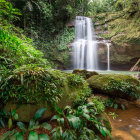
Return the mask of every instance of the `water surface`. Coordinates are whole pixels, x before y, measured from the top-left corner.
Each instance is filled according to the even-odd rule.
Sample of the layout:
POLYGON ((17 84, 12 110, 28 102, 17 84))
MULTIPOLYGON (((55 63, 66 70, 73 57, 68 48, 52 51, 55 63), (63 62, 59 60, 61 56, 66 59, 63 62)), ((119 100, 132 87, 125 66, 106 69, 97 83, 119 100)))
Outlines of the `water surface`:
POLYGON ((107 113, 112 112, 114 112, 119 115, 118 116, 115 120, 110 115, 109 118, 110 118, 113 130, 112 132, 113 140, 140 140, 140 108, 136 107, 135 105, 131 105, 128 109, 123 111, 124 110, 119 109, 115 110, 116 109, 111 109, 107 110, 107 113))

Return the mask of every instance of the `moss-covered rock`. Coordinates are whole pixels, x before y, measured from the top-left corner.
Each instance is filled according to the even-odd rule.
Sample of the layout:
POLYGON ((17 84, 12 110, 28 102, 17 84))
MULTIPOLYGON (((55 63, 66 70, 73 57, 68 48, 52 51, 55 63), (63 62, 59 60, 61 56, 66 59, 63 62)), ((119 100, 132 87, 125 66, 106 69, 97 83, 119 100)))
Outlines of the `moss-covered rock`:
POLYGON ((94 71, 90 71, 78 69, 74 69, 76 70, 73 70, 73 74, 76 74, 81 76, 85 79, 87 79, 94 75, 98 75, 98 73, 94 71))
POLYGON ((137 79, 132 77, 128 75, 111 74, 104 74, 102 75, 96 75, 91 77, 86 81, 88 82, 90 87, 92 88, 94 92, 98 92, 104 94, 106 94, 110 96, 122 98, 130 100, 136 99, 136 98, 139 94, 138 86, 139 87, 140 87, 140 83, 137 79))
MULTIPOLYGON (((103 38, 111 41, 110 52, 110 60, 112 67, 118 67, 118 69, 122 70, 127 69, 125 70, 130 70, 130 69, 136 62, 140 57, 140 32, 140 28, 139 24, 140 22, 138 18, 127 17, 124 11, 120 11, 118 12, 113 12, 109 13, 99 14, 95 16, 96 22, 96 31, 97 35, 103 38), (123 68, 122 66, 123 63, 123 68)), ((106 47, 104 47, 102 51, 100 48, 99 53, 99 61, 103 63, 107 63, 106 47), (104 49, 104 54, 102 54, 102 53, 104 49)))
POLYGON ((1 86, 1 95, 3 95, 1 98, 6 105, 5 108, 6 111, 9 111, 11 107, 18 107, 17 112, 21 121, 28 121, 34 116, 32 116, 35 112, 35 111, 41 107, 46 107, 49 112, 46 112, 46 116, 49 117, 55 112, 52 108, 53 104, 56 103, 59 107, 63 108, 67 105, 71 105, 74 101, 76 103, 80 102, 85 101, 86 97, 90 94, 90 90, 88 87, 88 83, 81 77, 77 75, 71 74, 67 74, 57 70, 52 70, 39 67, 35 66, 25 66, 15 70, 10 76, 6 79, 5 80, 1 86), (26 116, 22 115, 23 109, 26 116))

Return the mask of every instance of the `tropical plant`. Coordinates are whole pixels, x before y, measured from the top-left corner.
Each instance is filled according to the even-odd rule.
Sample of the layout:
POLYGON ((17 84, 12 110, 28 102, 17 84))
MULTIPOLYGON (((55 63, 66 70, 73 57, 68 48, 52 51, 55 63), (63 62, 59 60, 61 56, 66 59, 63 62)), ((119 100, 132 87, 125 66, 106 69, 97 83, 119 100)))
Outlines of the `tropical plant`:
POLYGON ((111 137, 111 133, 104 125, 101 120, 97 118, 97 114, 101 113, 101 112, 95 109, 93 103, 88 103, 88 104, 80 106, 79 106, 75 109, 72 108, 68 106, 63 110, 59 108, 55 105, 55 108, 58 114, 59 115, 52 116, 54 117, 50 120, 57 120, 58 126, 52 130, 52 138, 55 140, 63 139, 68 140, 76 140, 78 139, 83 140, 87 139, 91 140, 96 139, 100 139, 98 135, 94 132, 98 130, 102 136, 103 135, 106 139, 107 135, 111 137))
POLYGON ((9 2, 5 0, 0 0, 0 22, 2 20, 6 20, 11 23, 12 22, 20 18, 17 17, 19 16, 17 15, 21 15, 20 11, 16 8, 14 8, 12 4, 9 2))
POLYGON ((138 86, 135 85, 128 82, 121 81, 117 81, 112 79, 113 80, 110 80, 107 86, 104 86, 104 90, 107 92, 113 91, 111 90, 117 91, 123 94, 125 93, 127 99, 127 96, 129 96, 133 98, 138 98, 139 97, 138 94, 136 94, 138 86))
POLYGON ((18 114, 17 114, 15 109, 14 109, 9 112, 7 114, 9 118, 8 123, 8 129, 11 129, 13 126, 13 120, 18 120, 18 114))
POLYGON ((3 110, 4 109, 0 107, 0 128, 5 127, 5 120, 7 117, 7 113, 3 110))
POLYGON ((107 107, 113 107, 115 109, 121 108, 123 110, 127 109, 126 108, 124 104, 118 104, 116 101, 116 97, 115 99, 111 98, 108 99, 104 101, 104 105, 107 107))
POLYGON ((118 116, 115 112, 109 112, 109 115, 112 116, 113 119, 115 120, 118 116))
POLYGON ((44 115, 44 114, 46 110, 46 108, 42 108, 38 110, 35 114, 32 120, 30 120, 28 127, 27 129, 25 124, 21 122, 17 122, 17 126, 19 127, 20 131, 21 132, 17 132, 17 130, 15 129, 11 130, 13 131, 8 131, 2 136, 1 140, 12 140, 10 139, 14 140, 18 139, 19 140, 23 140, 24 138, 24 134, 29 134, 28 136, 28 140, 49 140, 49 136, 46 134, 40 134, 38 135, 35 131, 35 130, 40 128, 41 127, 42 127, 48 130, 51 130, 52 126, 51 128, 51 125, 45 122, 41 124, 40 125, 38 120, 44 115))

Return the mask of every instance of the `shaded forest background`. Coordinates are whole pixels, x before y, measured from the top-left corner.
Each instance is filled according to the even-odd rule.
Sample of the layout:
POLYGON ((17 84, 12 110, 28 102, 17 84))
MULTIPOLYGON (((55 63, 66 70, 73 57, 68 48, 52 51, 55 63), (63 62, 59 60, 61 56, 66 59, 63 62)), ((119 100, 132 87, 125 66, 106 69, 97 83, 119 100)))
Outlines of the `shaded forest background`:
POLYGON ((70 56, 69 53, 72 49, 68 45, 74 38, 74 28, 68 28, 68 23, 74 19, 76 15, 88 16, 92 17, 94 22, 97 15, 103 13, 122 12, 126 19, 130 19, 139 23, 140 11, 140 0, 95 0, 91 1, 87 0, 43 0, 0 0, 0 23, 1 37, 5 37, 0 42, 1 46, 1 60, 4 67, 13 69, 19 65, 21 65, 33 62, 44 64, 47 60, 47 65, 56 68, 66 68, 69 64, 69 60, 70 56), (21 42, 21 46, 25 45, 22 51, 17 50, 16 55, 12 55, 14 53, 6 54, 9 50, 6 50, 8 47, 5 48, 5 41, 6 37, 7 37, 9 48, 11 51, 15 51, 21 42), (35 49, 41 50, 42 52, 29 49, 28 45, 33 47, 35 49), (13 40, 18 40, 16 44, 13 40), (13 66, 11 63, 8 62, 13 62, 13 66), (17 54, 18 51, 19 57, 17 54), (24 56, 26 53, 26 57, 24 56))

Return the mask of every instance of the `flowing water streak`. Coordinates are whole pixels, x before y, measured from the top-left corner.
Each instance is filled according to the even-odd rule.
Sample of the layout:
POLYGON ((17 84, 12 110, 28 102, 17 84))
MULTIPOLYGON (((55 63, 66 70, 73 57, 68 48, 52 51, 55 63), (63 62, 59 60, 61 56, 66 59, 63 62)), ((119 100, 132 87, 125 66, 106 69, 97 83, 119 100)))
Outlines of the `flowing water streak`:
POLYGON ((107 47, 107 70, 110 71, 110 44, 108 43, 106 43, 107 47))
POLYGON ((75 40, 73 44, 74 62, 74 69, 76 68, 92 70, 97 70, 98 68, 98 64, 97 49, 97 45, 96 41, 94 37, 94 31, 92 21, 91 19, 87 17, 77 16, 75 22, 75 40))

